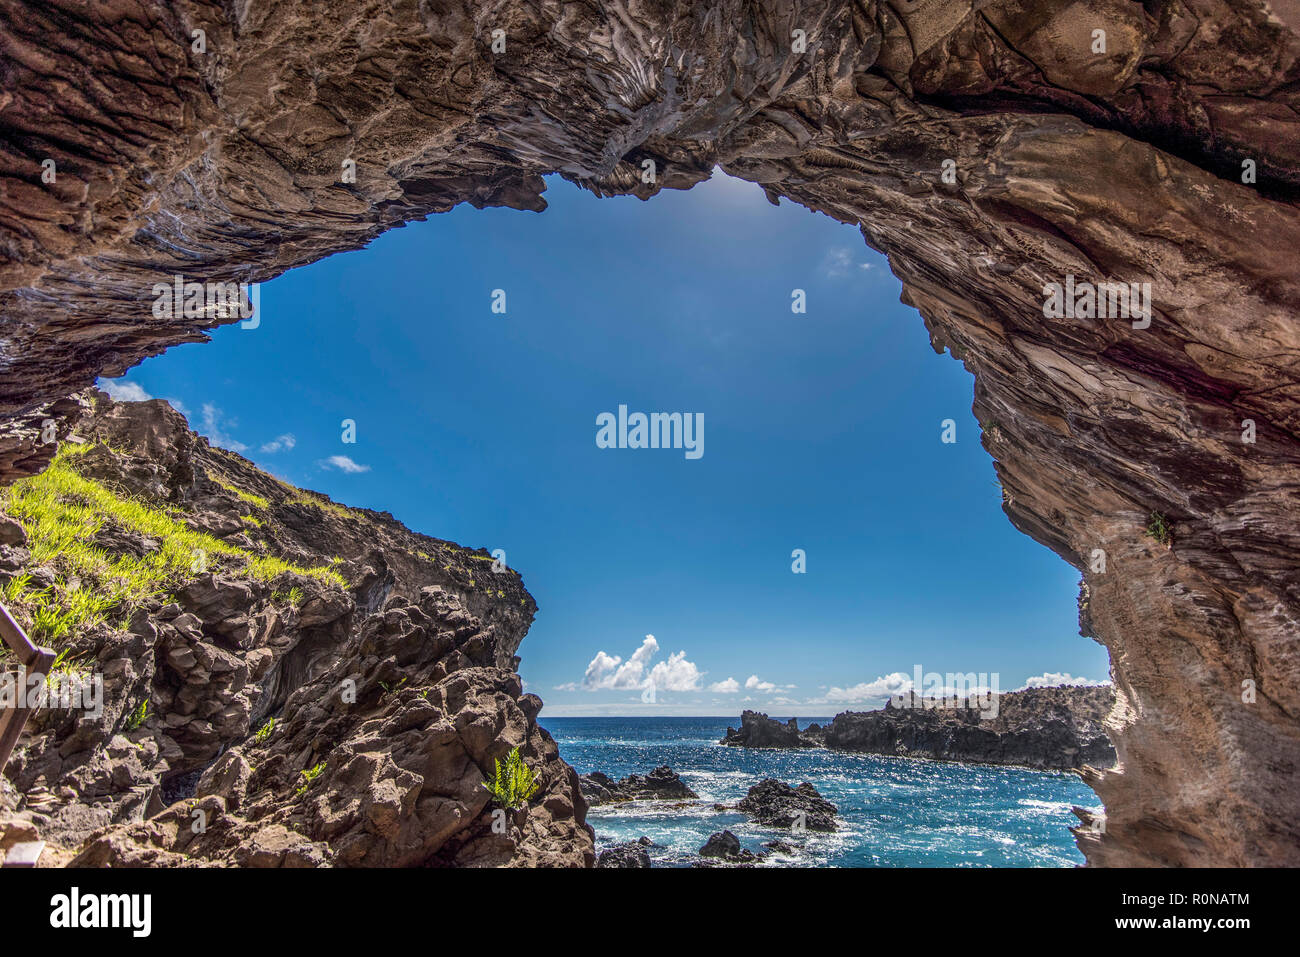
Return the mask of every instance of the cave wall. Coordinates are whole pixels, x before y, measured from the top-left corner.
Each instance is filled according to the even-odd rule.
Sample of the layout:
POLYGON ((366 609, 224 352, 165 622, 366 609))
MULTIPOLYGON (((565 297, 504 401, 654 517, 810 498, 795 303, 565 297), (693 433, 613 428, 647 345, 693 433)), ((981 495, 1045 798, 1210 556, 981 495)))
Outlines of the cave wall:
POLYGON ((261 281, 462 202, 543 210, 544 174, 555 172, 603 196, 691 187, 719 167, 786 199, 860 226, 866 243, 884 252, 939 349, 949 348, 976 376, 974 408, 1004 487, 1004 507, 1013 524, 1081 569, 1086 583, 1082 629, 1110 648, 1118 704, 1108 722, 1121 765, 1088 778, 1107 805, 1106 822, 1078 835, 1090 864, 1300 864, 1300 649, 1300 526, 1300 289, 1295 264, 1300 242, 1300 5, 1293 0, 904 0, 845 2, 458 3, 453 0, 363 0, 353 3, 0 0, 0 478, 42 467, 62 396, 181 342, 201 340, 215 319, 155 319, 152 286, 178 273, 190 280, 261 281), (1046 318, 1043 287, 1077 280, 1151 283, 1150 327, 1121 318, 1046 318), (1154 512, 1169 523, 1165 542, 1146 534, 1154 512), (356 162, 356 182, 343 182, 344 161, 356 162))

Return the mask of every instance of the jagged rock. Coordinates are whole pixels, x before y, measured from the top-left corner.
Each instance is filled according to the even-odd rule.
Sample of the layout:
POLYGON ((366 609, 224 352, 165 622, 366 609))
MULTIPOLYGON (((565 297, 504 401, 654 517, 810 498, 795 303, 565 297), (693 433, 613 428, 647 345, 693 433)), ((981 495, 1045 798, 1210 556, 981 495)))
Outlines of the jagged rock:
POLYGON ((1049 769, 1109 768, 1115 764, 1115 751, 1107 736, 1104 723, 1115 702, 1114 689, 1106 686, 1038 688, 998 695, 996 717, 973 707, 927 707, 937 701, 909 697, 902 700, 915 706, 901 707, 892 700, 882 709, 870 712, 846 712, 836 716, 825 736, 826 746, 832 749, 1049 769))
MULTIPOLYGON (((1300 754, 1300 657, 1293 640, 1300 617, 1294 479, 1300 460, 1296 393, 1300 158, 1295 143, 1300 22, 1293 5, 1261 0, 806 4, 784 0, 749 3, 481 4, 210 5, 191 0, 139 0, 126 20, 118 4, 81 5, 73 18, 55 4, 17 0, 0 30, 12 57, 0 108, 9 147, 0 161, 0 315, 5 323, 0 388, 0 477, 43 469, 77 410, 62 397, 237 315, 152 316, 149 291, 161 279, 262 281, 459 203, 542 210, 545 173, 557 172, 602 196, 688 188, 720 168, 781 197, 857 225, 904 283, 903 301, 920 309, 935 349, 947 349, 975 375, 975 406, 1013 524, 1083 571, 1089 591, 1085 628, 1111 649, 1118 703, 1107 722, 1123 766, 1088 777, 1109 809, 1106 832, 1079 841, 1091 863, 1125 865, 1300 864, 1300 822, 1292 812, 1300 754), (1151 283, 1151 323, 1044 313, 1044 284, 1067 280, 1151 283), (1143 534, 1154 511, 1174 524, 1167 545, 1143 534), (210 53, 195 56, 184 24, 203 23, 210 53), (508 53, 492 52, 493 29, 507 31, 508 53), (339 181, 344 160, 357 160, 356 183, 339 181), (1093 53, 1094 29, 1109 37, 1105 53, 1093 53), (59 170, 54 183, 39 179, 47 159, 59 170)), ((326 541, 379 542, 399 583, 426 579, 416 549, 393 549, 392 525, 318 521, 311 506, 280 505, 284 528, 322 554, 326 541)), ((507 668, 533 610, 469 592, 473 574, 454 563, 447 575, 476 617, 501 620, 497 666, 507 668)))
POLYGON ((27 542, 26 532, 22 524, 17 520, 5 515, 0 515, 0 545, 10 547, 18 547, 25 546, 27 542))
POLYGON ((618 845, 614 845, 600 852, 596 864, 596 868, 649 868, 653 865, 645 846, 639 842, 627 842, 618 845))
MULTIPOLYGON (((319 510, 318 527, 334 520, 359 526, 321 555, 280 520, 299 492, 265 476, 246 462, 197 440, 164 403, 114 404, 101 394, 89 419, 74 425, 74 437, 93 444, 75 460, 107 488, 129 489, 138 500, 183 513, 216 494, 259 500, 266 538, 307 559, 304 568, 323 568, 355 541, 371 570, 366 603, 375 603, 375 581, 383 581, 383 608, 365 614, 349 589, 328 575, 289 570, 266 582, 250 574, 243 559, 213 553, 214 569, 195 573, 175 588, 170 600, 143 602, 126 623, 99 624, 77 637, 76 656, 103 679, 103 711, 41 709, 6 770, 19 791, 12 803, 60 848, 79 849, 73 863, 91 866, 593 866, 596 853, 576 775, 560 758, 553 739, 535 722, 543 704, 501 660, 511 661, 534 607, 514 572, 495 598, 467 596, 454 584, 478 562, 456 546, 425 539, 372 512, 319 510), (484 776, 516 746, 536 776, 540 790, 525 806, 507 811, 500 829, 484 776), (442 548, 442 566, 396 554, 402 545, 442 548)), ((137 554, 143 544, 130 529, 115 528, 97 542, 112 554, 137 554)))
POLYGON ((835 818, 838 812, 834 804, 822 798, 811 783, 803 782, 797 788, 773 779, 766 779, 751 787, 746 797, 738 803, 737 808, 748 814, 757 822, 767 826, 798 830, 833 831, 837 829, 835 818))
POLYGON ((698 800, 698 795, 685 784, 676 773, 666 766, 660 766, 644 776, 631 774, 616 782, 600 771, 578 777, 584 798, 591 805, 639 800, 673 801, 698 800))
POLYGON ((751 851, 742 847, 737 836, 729 830, 712 834, 704 845, 699 850, 700 857, 717 859, 731 863, 749 863, 757 860, 757 856, 751 851))
POLYGON ((756 748, 798 748, 815 746, 799 731, 796 718, 791 718, 784 724, 770 718, 765 714, 745 709, 741 717, 741 726, 739 730, 728 727, 726 734, 720 743, 728 745, 756 748))

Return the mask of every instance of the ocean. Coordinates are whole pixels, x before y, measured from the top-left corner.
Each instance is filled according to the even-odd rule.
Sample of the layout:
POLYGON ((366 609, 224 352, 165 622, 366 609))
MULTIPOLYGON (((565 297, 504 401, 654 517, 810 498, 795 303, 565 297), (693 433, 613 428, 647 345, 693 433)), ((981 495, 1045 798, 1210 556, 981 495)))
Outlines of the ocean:
MULTIPOLYGON (((668 764, 702 799, 686 809, 644 802, 592 807, 587 819, 596 832, 598 850, 612 844, 648 836, 656 846, 648 849, 654 866, 690 866, 710 834, 729 828, 750 850, 762 851, 764 842, 779 838, 801 847, 797 856, 770 855, 767 866, 908 867, 1067 867, 1084 863, 1067 828, 1077 823, 1071 805, 1101 810, 1096 795, 1073 774, 837 752, 820 749, 766 751, 724 746, 717 743, 737 718, 688 717, 570 718, 542 716, 538 722, 557 740, 562 756, 581 773, 601 771, 616 779, 668 764), (735 803, 757 782, 769 776, 793 785, 808 781, 839 809, 841 828, 836 834, 797 834, 751 825, 744 813, 714 810, 713 803, 735 803)), ((830 718, 800 719, 801 728, 814 721, 825 725, 830 718)))

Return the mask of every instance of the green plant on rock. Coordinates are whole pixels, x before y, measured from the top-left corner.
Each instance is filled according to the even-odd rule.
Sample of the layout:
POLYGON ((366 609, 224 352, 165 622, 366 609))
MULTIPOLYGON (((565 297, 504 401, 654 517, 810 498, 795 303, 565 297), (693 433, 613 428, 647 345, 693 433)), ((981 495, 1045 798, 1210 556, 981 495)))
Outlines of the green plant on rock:
POLYGON ((1152 511, 1144 535, 1153 539, 1158 543, 1167 547, 1172 543, 1172 530, 1168 521, 1162 514, 1152 511))
POLYGON ((305 794, 311 785, 324 771, 328 763, 323 761, 313 767, 308 769, 304 769, 300 773, 303 779, 302 783, 295 792, 295 796, 301 796, 305 794))
POLYGON ((271 602, 285 603, 295 608, 301 607, 303 600, 303 593, 300 587, 294 586, 287 590, 278 590, 272 593, 271 598, 271 602))
POLYGON ((4 584, 4 601, 35 641, 52 645, 102 624, 121 626, 142 603, 162 598, 198 572, 194 556, 201 554, 225 568, 242 569, 247 575, 267 582, 286 570, 345 586, 344 578, 331 567, 302 568, 273 557, 257 555, 185 525, 185 515, 171 506, 156 506, 118 492, 78 472, 78 459, 93 446, 65 444, 45 471, 0 490, 0 509, 24 524, 32 566, 48 566, 56 575, 52 585, 34 590, 30 575, 17 575, 4 584), (96 543, 96 537, 107 526, 155 543, 144 555, 111 553, 96 543))
POLYGON ((125 724, 125 729, 128 733, 138 730, 145 722, 148 718, 149 714, 149 701, 145 698, 127 717, 125 724))
POLYGON ((273 732, 276 723, 274 718, 270 718, 254 735, 254 739, 256 743, 261 744, 268 740, 273 732))
POLYGON ((540 787, 532 770, 527 767, 521 756, 519 747, 515 747, 509 754, 504 765, 500 759, 496 760, 494 774, 485 780, 483 784, 500 806, 508 810, 514 810, 520 808, 539 791, 540 787))

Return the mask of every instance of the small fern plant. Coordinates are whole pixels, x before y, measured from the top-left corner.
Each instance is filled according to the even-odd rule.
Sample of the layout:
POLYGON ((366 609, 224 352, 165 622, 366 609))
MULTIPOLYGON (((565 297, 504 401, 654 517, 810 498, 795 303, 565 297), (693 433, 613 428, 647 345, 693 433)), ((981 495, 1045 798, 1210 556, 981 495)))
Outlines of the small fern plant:
POLYGON ((495 763, 495 772, 482 783, 500 806, 508 810, 517 810, 540 791, 540 786, 536 780, 533 771, 527 767, 520 755, 520 749, 516 746, 509 754, 504 764, 498 758, 495 763))
POLYGON ((269 739, 275 728, 275 718, 271 717, 255 734, 254 739, 257 744, 265 743, 269 739))
POLYGON ((313 767, 300 771, 302 782, 295 792, 295 796, 301 796, 305 794, 316 779, 323 773, 326 768, 326 762, 322 761, 313 767))
POLYGON ((125 724, 125 730, 129 733, 138 730, 145 722, 148 718, 149 714, 149 702, 146 698, 128 715, 125 724))

